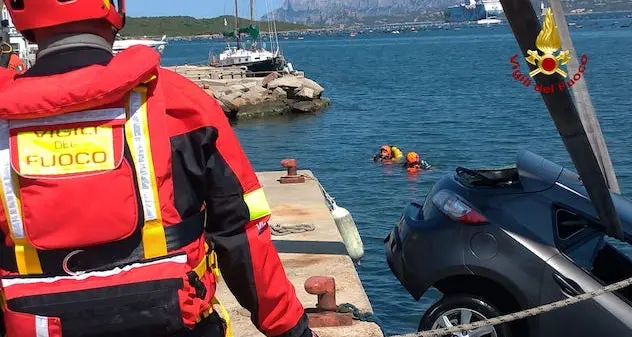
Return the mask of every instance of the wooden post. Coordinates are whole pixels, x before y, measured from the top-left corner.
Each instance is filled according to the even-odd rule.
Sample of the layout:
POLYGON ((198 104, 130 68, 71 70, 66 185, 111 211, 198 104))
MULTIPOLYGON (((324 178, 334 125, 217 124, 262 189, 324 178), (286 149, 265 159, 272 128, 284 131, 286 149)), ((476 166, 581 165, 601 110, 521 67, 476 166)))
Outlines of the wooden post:
MULTIPOLYGON (((580 117, 568 90, 564 85, 560 91, 558 85, 564 78, 556 73, 549 75, 539 74, 534 77, 537 84, 543 87, 555 86, 555 90, 551 93, 542 93, 542 97, 579 175, 591 201, 607 234, 622 241, 623 235, 618 216, 602 171, 583 126, 580 117)), ((541 30, 541 26, 530 0, 500 0, 506 17, 524 57, 529 50, 537 51, 536 44, 537 37, 541 30)), ((536 70, 536 66, 528 63, 530 70, 536 70)))
MULTIPOLYGON (((578 112, 592 148, 595 153, 600 166, 610 190, 616 193, 620 193, 620 189, 609 153, 589 94, 585 77, 582 75, 582 79, 575 82, 571 88, 571 92, 575 101, 578 112)), ((560 38, 562 43, 562 49, 570 51, 571 58, 567 65, 568 73, 571 78, 579 71, 579 62, 581 55, 576 54, 570 35, 567 22, 564 15, 563 8, 559 0, 549 0, 550 6, 556 21, 560 38)))

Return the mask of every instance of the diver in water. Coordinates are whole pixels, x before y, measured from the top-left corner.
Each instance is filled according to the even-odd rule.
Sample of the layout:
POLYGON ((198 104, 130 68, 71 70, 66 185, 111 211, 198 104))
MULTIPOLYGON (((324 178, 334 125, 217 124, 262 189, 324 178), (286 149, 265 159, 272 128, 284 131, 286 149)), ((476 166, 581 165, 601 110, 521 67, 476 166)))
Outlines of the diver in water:
POLYGON ((419 155, 415 152, 409 152, 406 157, 406 161, 403 166, 410 172, 416 172, 422 170, 427 170, 431 168, 431 166, 428 162, 424 160, 420 160, 420 159, 419 155))
POLYGON ((381 148, 379 153, 373 157, 374 162, 380 162, 387 163, 399 161, 403 156, 401 150, 395 146, 383 145, 381 148))

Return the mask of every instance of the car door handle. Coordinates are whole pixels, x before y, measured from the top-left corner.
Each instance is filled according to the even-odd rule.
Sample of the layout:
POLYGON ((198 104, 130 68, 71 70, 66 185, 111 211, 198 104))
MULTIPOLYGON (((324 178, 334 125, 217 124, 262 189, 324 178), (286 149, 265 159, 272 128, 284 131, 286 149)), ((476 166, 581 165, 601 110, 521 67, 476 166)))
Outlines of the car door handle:
POLYGON ((583 289, 574 281, 568 278, 555 273, 553 275, 554 279, 564 293, 571 296, 576 296, 584 293, 583 289))

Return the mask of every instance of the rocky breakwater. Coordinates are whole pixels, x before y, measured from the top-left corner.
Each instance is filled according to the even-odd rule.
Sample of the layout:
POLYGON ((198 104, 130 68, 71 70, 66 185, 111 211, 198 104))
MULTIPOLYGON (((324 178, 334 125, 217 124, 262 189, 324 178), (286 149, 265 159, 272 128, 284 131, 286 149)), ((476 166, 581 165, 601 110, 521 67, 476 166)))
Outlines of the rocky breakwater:
POLYGON ((303 72, 281 73, 273 72, 265 77, 250 77, 246 67, 216 67, 184 65, 167 68, 186 77, 201 87, 209 94, 214 96, 221 104, 227 116, 231 119, 243 119, 282 115, 293 113, 317 113, 328 106, 329 100, 323 97, 324 88, 316 82, 304 77, 303 72))
POLYGON ((240 79, 239 83, 227 83, 223 87, 212 86, 208 88, 218 100, 229 118, 234 119, 248 119, 297 113, 302 114, 319 112, 328 106, 329 100, 323 97, 324 88, 312 80, 301 76, 286 74, 282 76, 275 72, 261 79, 249 78, 240 79))

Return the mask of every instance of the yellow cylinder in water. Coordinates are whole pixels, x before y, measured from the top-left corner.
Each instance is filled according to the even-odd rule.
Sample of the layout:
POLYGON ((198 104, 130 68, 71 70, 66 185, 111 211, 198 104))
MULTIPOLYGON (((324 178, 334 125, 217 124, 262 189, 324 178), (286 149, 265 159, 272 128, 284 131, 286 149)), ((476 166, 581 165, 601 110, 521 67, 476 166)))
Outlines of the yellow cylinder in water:
POLYGON ((352 260, 356 262, 362 258, 364 254, 363 244, 356 225, 349 211, 344 208, 337 206, 334 202, 331 213, 341 236, 348 253, 352 260))

